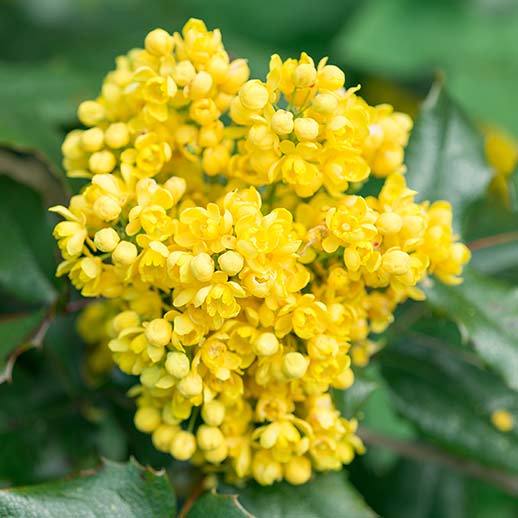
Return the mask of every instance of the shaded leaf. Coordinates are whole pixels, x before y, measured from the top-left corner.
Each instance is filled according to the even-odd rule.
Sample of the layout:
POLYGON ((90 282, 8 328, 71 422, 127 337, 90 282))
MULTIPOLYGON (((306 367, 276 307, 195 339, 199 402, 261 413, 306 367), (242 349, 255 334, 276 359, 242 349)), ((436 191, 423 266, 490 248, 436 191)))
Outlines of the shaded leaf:
POLYGON ((509 191, 510 205, 513 212, 516 213, 518 212, 518 166, 510 177, 509 182, 509 191))
POLYGON ((51 304, 56 298, 57 294, 53 283, 55 263, 54 254, 54 245, 51 235, 49 220, 40 198, 35 192, 5 176, 0 176, 0 232, 4 245, 4 250, 0 257, 0 287, 1 291, 33 306, 40 304, 51 304))
POLYGON ((461 229, 460 221, 467 206, 483 195, 492 174, 484 158, 482 141, 481 137, 459 108, 451 99, 440 84, 436 82, 424 104, 414 127, 406 153, 407 179, 409 186, 417 191, 419 199, 433 201, 443 199, 449 200, 453 204, 455 225, 457 230, 461 229))
POLYGON ((479 366, 467 362, 460 350, 416 340, 412 334, 402 334, 399 340, 392 342, 380 356, 383 374, 399 411, 419 428, 423 434, 455 454, 474 459, 486 465, 518 472, 518 429, 504 433, 495 428, 491 422, 491 415, 495 410, 506 409, 517 421, 518 417, 518 403, 515 392, 507 387, 497 376, 479 366))
POLYGON ((10 379, 11 375, 12 367, 17 356, 21 353, 23 348, 31 345, 32 341, 44 322, 47 313, 46 309, 41 309, 28 314, 20 316, 4 317, 0 318, 0 383, 10 379))
POLYGON ((139 465, 134 460, 124 465, 105 460, 103 465, 96 473, 83 475, 73 479, 0 491, 0 515, 12 518, 33 516, 54 518, 75 518, 79 516, 104 517, 111 515, 122 517, 132 517, 169 518, 174 515, 176 506, 174 494, 165 473, 155 473, 139 465))
POLYGON ((312 481, 302 486, 294 486, 284 482, 265 487, 252 483, 239 492, 239 500, 245 509, 258 518, 334 518, 338 516, 345 518, 370 518, 376 516, 368 507, 362 498, 348 481, 344 472, 317 474, 312 481))
POLYGON ((511 86, 518 81, 518 48, 515 43, 518 26, 518 7, 515 2, 504 0, 500 2, 472 2, 461 0, 440 1, 434 0, 373 0, 362 3, 350 23, 345 26, 335 45, 335 50, 343 61, 364 71, 389 77, 416 79, 430 76, 438 69, 444 70, 453 95, 469 113, 480 120, 495 122, 518 135, 518 119, 511 107, 516 106, 518 99, 516 89, 511 86))
POLYGON ((518 276, 513 275, 512 269, 518 269, 518 219, 515 213, 505 207, 501 200, 493 197, 487 197, 473 203, 466 212, 463 228, 463 236, 470 246, 472 253, 471 265, 482 273, 497 275, 503 278, 518 279, 518 276))
POLYGON ((186 517, 191 518, 250 518, 253 516, 241 506, 237 495, 223 494, 212 491, 205 494, 198 498, 188 512, 186 517))
POLYGON ((508 385, 516 390, 518 389, 518 378, 516 374, 518 370, 518 289, 505 283, 478 273, 471 269, 467 269, 464 274, 464 283, 458 286, 448 286, 435 282, 426 289, 428 300, 436 309, 443 312, 458 324, 464 335, 472 341, 475 349, 482 359, 504 378, 508 385))
POLYGON ((345 390, 334 389, 333 393, 333 397, 338 408, 343 416, 347 418, 355 417, 364 407, 373 393, 379 388, 379 380, 375 372, 371 369, 355 369, 354 374, 355 378, 352 386, 345 390))

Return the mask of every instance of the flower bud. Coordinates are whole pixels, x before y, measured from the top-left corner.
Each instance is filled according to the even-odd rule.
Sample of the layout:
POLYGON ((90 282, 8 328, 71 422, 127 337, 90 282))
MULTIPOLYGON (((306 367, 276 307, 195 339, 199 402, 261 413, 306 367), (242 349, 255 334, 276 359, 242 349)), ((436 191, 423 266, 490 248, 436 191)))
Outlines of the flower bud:
POLYGON ((314 110, 320 113, 325 114, 331 114, 337 109, 338 105, 338 100, 336 96, 330 93, 320 93, 313 99, 312 104, 314 110))
POLYGON ((118 334, 124 329, 139 326, 140 322, 139 315, 134 311, 128 310, 120 313, 114 318, 112 324, 114 331, 118 334))
POLYGON ((244 260, 242 256, 237 252, 230 250, 221 255, 218 259, 218 264, 221 270, 226 273, 230 276, 237 275, 242 269, 244 264, 244 260))
POLYGON ((382 264, 383 268, 390 274, 395 275, 403 275, 409 271, 410 267, 410 256, 406 253, 400 250, 394 249, 388 251, 383 255, 382 264))
POLYGON ((386 212, 381 214, 378 220, 376 225, 379 231, 384 234, 393 234, 398 233, 401 229, 403 225, 403 220, 399 214, 392 212, 386 212))
POLYGON ((336 66, 332 65, 325 65, 318 73, 318 83, 320 89, 335 90, 339 89, 343 87, 345 82, 345 76, 342 70, 336 66))
POLYGON ((185 353, 175 351, 167 354, 165 366, 166 370, 173 376, 176 378, 181 379, 185 377, 189 374, 190 368, 190 363, 189 359, 185 353))
POLYGON ((152 441, 154 446, 159 450, 165 452, 169 452, 172 444, 173 439, 179 431, 178 426, 163 424, 154 430, 152 437, 152 441))
POLYGON ((112 172, 116 165, 116 160, 115 156, 111 152, 107 150, 99 151, 92 154, 89 159, 89 168, 93 174, 106 174, 112 172))
POLYGON ((269 449, 273 447, 276 443, 279 437, 279 430, 277 426, 272 424, 265 428, 261 435, 260 439, 260 443, 261 447, 265 449, 269 449))
POLYGON ((342 390, 349 388, 354 382, 354 373, 351 368, 347 367, 337 376, 333 382, 333 387, 342 390))
POLYGON ((291 112, 284 110, 278 110, 272 117, 271 122, 271 126, 273 131, 279 135, 285 135, 289 134, 293 131, 294 125, 293 115, 291 112))
POLYGON ((254 146, 260 149, 264 150, 268 150, 273 148, 275 143, 275 134, 271 131, 269 127, 264 124, 254 124, 250 129, 248 135, 248 141, 254 146))
POLYGON ((203 388, 203 384, 201 376, 195 373, 190 373, 185 377, 178 383, 177 388, 181 395, 188 399, 189 399, 202 393, 203 388))
POLYGON ((225 407, 222 402, 217 400, 213 400, 204 404, 202 410, 201 414, 203 419, 205 423, 211 426, 219 426, 223 421, 225 414, 225 407))
POLYGON ((197 280, 201 282, 205 282, 209 281, 212 277, 214 272, 214 262, 210 255, 206 253, 202 252, 194 257, 191 261, 190 266, 192 273, 197 280))
POLYGON ((213 84, 212 76, 207 72, 201 71, 196 74, 189 86, 189 95, 191 99, 201 99, 208 96, 213 84))
POLYGON ((295 69, 293 73, 293 82, 296 87, 308 87, 314 84, 317 76, 317 72, 313 64, 309 63, 303 63, 298 65, 295 69))
POLYGON ((102 252, 109 252, 113 251, 119 242, 120 238, 116 231, 113 228, 109 227, 100 230, 95 234, 94 239, 95 246, 102 252))
POLYGON ((218 464, 225 460, 228 454, 228 447, 226 443, 222 442, 219 447, 211 450, 205 451, 205 459, 209 462, 213 464, 218 464))
POLYGON ((229 151, 225 145, 218 145, 211 148, 206 148, 203 153, 203 162, 202 162, 204 171, 209 175, 213 176, 222 173, 225 169, 230 159, 229 151))
POLYGON ((279 349, 279 342, 277 338, 272 332, 261 333, 257 339, 254 344, 254 352, 258 355, 265 356, 269 356, 275 354, 279 349))
POLYGON ((311 464, 310 460, 304 456, 300 456, 296 457, 292 457, 284 466, 284 476, 287 481, 291 484, 296 485, 300 485, 306 483, 310 479, 312 471, 311 464))
POLYGON ((513 417, 508 411, 503 409, 499 409, 494 411, 491 415, 491 420, 494 426, 500 431, 504 432, 508 432, 512 430, 514 426, 514 422, 513 417))
POLYGON ((91 153, 98 151, 102 148, 104 140, 104 135, 103 130, 97 127, 94 127, 84 131, 81 136, 81 145, 84 150, 91 153))
POLYGON ((146 338, 150 344, 156 347, 165 347, 169 343, 171 339, 172 327, 170 323, 166 320, 161 318, 157 318, 148 323, 145 330, 145 334, 146 338))
POLYGON ((105 116, 105 110, 103 106, 99 103, 95 101, 85 101, 80 104, 78 110, 78 117, 83 124, 87 126, 94 126, 103 120, 105 116))
POLYGON ((265 452, 259 452, 255 454, 252 464, 252 470, 253 476, 258 483, 262 485, 270 485, 282 478, 282 468, 281 464, 273 459, 269 453, 265 452))
POLYGON ((233 94, 237 93, 239 89, 248 78, 250 73, 250 70, 248 66, 247 61, 243 59, 238 59, 231 62, 229 67, 227 71, 226 78, 222 86, 223 91, 229 94, 233 94))
POLYGON ((173 196, 175 206, 184 194, 186 190, 186 182, 184 178, 174 176, 169 178, 164 185, 164 186, 173 196))
POLYGON ((124 147, 128 144, 130 139, 129 130, 126 124, 122 122, 111 124, 107 129, 104 136, 106 144, 112 148, 117 149, 124 147))
POLYGON ((172 441, 171 446, 170 452, 172 456, 178 460, 183 461, 187 461, 192 457, 196 450, 196 442, 195 438, 193 434, 189 432, 181 430, 174 437, 172 441))
POLYGON ((158 28, 148 33, 145 39, 145 47, 146 51, 155 56, 163 56, 167 55, 171 53, 173 49, 174 43, 173 37, 169 33, 162 29, 158 28))
POLYGON ((198 446, 204 450, 213 450, 219 447, 224 441, 224 437, 220 429, 216 427, 205 425, 200 425, 197 431, 196 437, 198 446))
POLYGON ((227 73, 229 66, 228 57, 218 54, 212 56, 207 65, 207 69, 215 81, 215 82, 219 84, 225 81, 227 73))
POLYGON ((155 408, 151 407, 140 407, 135 414, 134 418, 134 422, 137 429, 143 432, 151 432, 155 430, 161 423, 161 419, 159 411, 155 408))
POLYGON ((112 254, 112 259, 115 264, 119 264, 124 266, 128 266, 135 262, 138 254, 137 247, 133 243, 126 241, 121 241, 114 250, 112 254))
POLYGON ((121 209, 120 205, 112 198, 106 195, 101 195, 95 202, 93 206, 94 211, 99 218, 105 221, 111 221, 116 219, 120 216, 121 209))
POLYGON ((283 357, 282 370, 284 374, 287 378, 293 379, 297 379, 303 377, 306 372, 308 365, 308 361, 305 356, 298 352, 289 352, 283 357))
POLYGON ((259 111, 265 107, 269 99, 269 93, 266 87, 258 80, 251 80, 244 84, 239 91, 239 98, 243 107, 248 110, 253 111, 259 111))
POLYGON ((186 60, 184 61, 180 61, 176 66, 172 74, 173 78, 179 87, 183 87, 190 83, 195 78, 196 74, 196 70, 193 64, 190 61, 186 60))
POLYGON ((295 134, 299 140, 315 140, 318 136, 319 131, 319 127, 318 122, 311 118, 297 118, 294 122, 294 126, 295 134))

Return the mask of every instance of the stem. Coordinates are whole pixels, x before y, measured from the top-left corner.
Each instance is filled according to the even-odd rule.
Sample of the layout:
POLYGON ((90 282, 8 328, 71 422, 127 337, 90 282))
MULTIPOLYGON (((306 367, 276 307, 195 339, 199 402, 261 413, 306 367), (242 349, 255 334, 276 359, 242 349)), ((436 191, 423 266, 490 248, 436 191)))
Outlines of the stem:
POLYGON ((475 240, 467 244, 472 251, 486 248, 515 241, 518 241, 518 232, 508 232, 499 234, 489 236, 475 240))
POLYGON ((385 436, 369 429, 362 427, 358 430, 358 435, 368 444, 382 447, 395 452, 406 458, 422 461, 429 461, 434 463, 443 465, 463 473, 471 477, 477 478, 493 485, 505 492, 513 496, 518 496, 518 476, 513 475, 501 470, 485 466, 474 461, 461 458, 445 452, 433 446, 417 442, 409 442, 400 440, 385 436))
POLYGON ((86 298, 81 298, 83 299, 80 299, 68 302, 62 311, 66 314, 73 313, 80 311, 90 304, 93 301, 86 298))
POLYGON ((190 418, 187 428, 188 432, 192 433, 198 416, 200 411, 200 407, 197 406, 193 408, 190 418))
POLYGON ((201 496, 205 489, 204 484, 204 478, 202 477, 197 483, 194 487, 191 493, 182 508, 177 518, 185 518, 187 515, 190 509, 196 500, 201 496))
POLYGON ((269 206, 267 207, 270 212, 272 209, 273 204, 277 187, 279 182, 275 182, 271 184, 267 197, 265 199, 265 205, 269 206))

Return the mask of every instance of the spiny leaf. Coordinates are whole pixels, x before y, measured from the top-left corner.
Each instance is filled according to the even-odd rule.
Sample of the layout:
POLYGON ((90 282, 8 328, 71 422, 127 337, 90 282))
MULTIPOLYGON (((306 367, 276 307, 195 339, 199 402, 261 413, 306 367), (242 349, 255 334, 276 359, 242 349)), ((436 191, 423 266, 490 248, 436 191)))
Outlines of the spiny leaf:
POLYGON ((174 516, 176 507, 174 493, 164 472, 156 473, 139 465, 134 461, 124 464, 104 460, 103 466, 96 472, 82 475, 73 479, 47 483, 39 485, 16 488, 0 491, 0 516, 13 518, 24 517, 72 518, 83 517, 102 518, 109 516, 140 518, 169 518, 174 516))

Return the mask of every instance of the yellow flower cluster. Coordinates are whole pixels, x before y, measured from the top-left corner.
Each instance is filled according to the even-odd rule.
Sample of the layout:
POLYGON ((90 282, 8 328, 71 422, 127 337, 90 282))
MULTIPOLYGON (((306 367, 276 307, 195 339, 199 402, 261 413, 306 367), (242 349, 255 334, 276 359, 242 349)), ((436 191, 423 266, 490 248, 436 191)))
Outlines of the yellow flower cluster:
POLYGON ((272 56, 266 82, 251 80, 244 84, 230 105, 230 114, 234 123, 243 128, 245 138, 239 141, 237 154, 231 158, 228 175, 255 185, 275 184, 280 181, 290 186, 300 198, 312 196, 323 186, 331 195, 336 196, 345 191, 350 184, 365 181, 371 172, 377 176, 384 177, 392 173, 403 171, 403 152, 412 124, 409 116, 395 112, 389 104, 371 107, 355 93, 360 87, 344 89, 345 75, 337 66, 327 64, 327 59, 322 59, 317 65, 303 52, 299 60, 289 59, 283 62, 278 55, 272 56))
POLYGON ((485 150, 487 161, 492 168, 494 175, 490 184, 490 190, 508 205, 510 201, 509 180, 513 174, 517 174, 518 158, 518 141, 504 132, 489 127, 485 132, 485 150))
POLYGON ((296 485, 308 481, 313 471, 336 470, 364 451, 353 420, 344 419, 333 405, 330 389, 347 389, 354 382, 351 361, 363 366, 378 347, 368 336, 383 331, 392 320, 395 307, 408 298, 423 299, 417 284, 431 273, 450 285, 460 282, 460 273, 470 254, 451 231, 451 208, 447 202, 417 203, 404 178, 403 151, 411 125, 410 119, 386 106, 371 107, 351 89, 344 89, 344 72, 322 60, 316 67, 309 56, 283 62, 273 55, 267 81, 249 80, 245 60, 229 61, 218 31, 209 32, 201 21, 190 20, 179 35, 156 29, 146 37, 144 50, 132 50, 106 78, 99 98, 80 105, 79 118, 90 129, 73 131, 64 142, 65 165, 70 175, 90 177, 88 185, 65 206, 51 208, 66 220, 57 224, 54 232, 64 259, 58 268, 84 296, 109 298, 105 306, 89 307, 79 326, 89 342, 104 341, 121 370, 140 379, 131 392, 137 401, 136 428, 151 434, 156 448, 209 470, 222 471, 234 482, 250 477, 265 485, 284 479, 296 485), (355 192, 371 173, 387 178, 378 197, 349 193, 350 183, 355 192))

